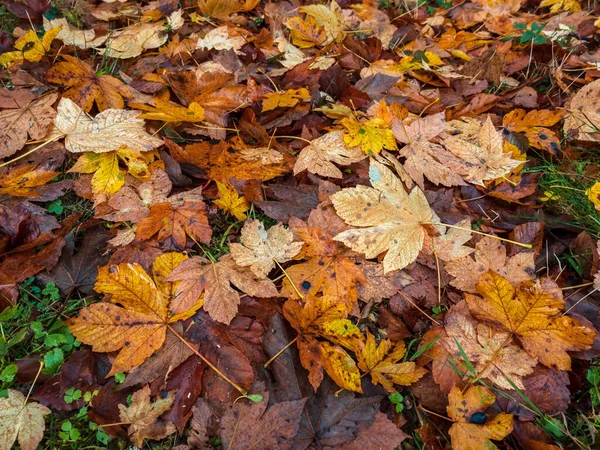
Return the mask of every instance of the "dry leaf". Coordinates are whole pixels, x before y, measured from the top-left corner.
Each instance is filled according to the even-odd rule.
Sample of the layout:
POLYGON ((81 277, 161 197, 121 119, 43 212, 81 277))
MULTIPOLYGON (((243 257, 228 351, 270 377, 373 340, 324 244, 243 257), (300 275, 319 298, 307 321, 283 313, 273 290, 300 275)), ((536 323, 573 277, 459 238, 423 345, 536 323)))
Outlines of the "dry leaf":
POLYGON ((225 20, 229 18, 232 14, 250 11, 256 7, 261 0, 198 0, 198 6, 203 14, 212 18, 225 20))
POLYGON ((470 219, 466 219, 455 224, 462 229, 448 228, 444 235, 434 237, 433 242, 433 249, 437 257, 446 262, 465 258, 475 251, 474 249, 463 245, 471 239, 471 223, 470 219))
POLYGON ((262 112, 273 110, 279 107, 293 107, 301 102, 310 100, 310 92, 305 88, 298 89, 290 89, 283 91, 269 93, 265 95, 262 104, 262 112))
POLYGON ((204 110, 197 102, 191 102, 187 108, 170 102, 170 93, 166 90, 152 99, 155 106, 151 106, 138 103, 129 103, 129 106, 144 111, 139 117, 142 119, 162 121, 168 123, 190 122, 192 123, 204 121, 204 110))
POLYGON ((353 119, 345 118, 340 121, 342 125, 346 128, 344 135, 344 140, 347 146, 352 147, 360 146, 367 155, 376 154, 380 152, 384 149, 393 150, 397 150, 397 145, 392 132, 386 122, 378 118, 371 119, 365 122, 359 122, 353 119))
POLYGON ((36 450, 43 437, 45 426, 44 416, 50 414, 51 410, 44 406, 34 402, 26 403, 26 397, 20 392, 11 389, 7 389, 7 398, 0 398, 0 449, 10 450, 18 439, 20 450, 36 450))
POLYGON ((43 25, 45 30, 48 31, 60 27, 60 32, 56 35, 56 39, 61 40, 65 45, 74 46, 83 49, 94 48, 103 44, 106 40, 108 36, 106 35, 96 37, 96 33, 93 28, 86 30, 80 30, 70 25, 66 18, 60 18, 49 20, 44 15, 43 20, 43 25))
POLYGON ((106 42, 106 48, 98 49, 102 55, 112 58, 124 59, 133 58, 141 55, 144 50, 157 48, 163 45, 167 40, 168 36, 163 23, 158 22, 154 23, 136 23, 124 29, 112 32, 106 42))
POLYGON ((598 130, 597 125, 600 121, 599 103, 600 99, 600 80, 596 80, 586 85, 582 88, 571 98, 563 127, 565 133, 579 140, 590 141, 596 141, 598 137, 598 130))
POLYGON ((219 195, 219 199, 214 201, 215 205, 220 208, 223 212, 232 214, 237 220, 246 220, 247 218, 245 212, 250 209, 250 205, 244 196, 240 197, 237 191, 231 186, 217 182, 217 184, 219 195))

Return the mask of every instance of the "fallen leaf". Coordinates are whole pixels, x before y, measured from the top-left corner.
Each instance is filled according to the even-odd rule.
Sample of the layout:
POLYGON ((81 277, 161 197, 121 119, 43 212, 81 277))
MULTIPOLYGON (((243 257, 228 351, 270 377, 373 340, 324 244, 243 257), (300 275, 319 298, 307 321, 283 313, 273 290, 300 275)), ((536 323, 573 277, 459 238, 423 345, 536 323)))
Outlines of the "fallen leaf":
POLYGON ((362 152, 358 146, 354 147, 346 146, 343 131, 333 131, 311 141, 310 144, 302 149, 298 157, 294 166, 294 176, 305 170, 311 173, 323 176, 323 177, 342 178, 343 174, 334 164, 346 166, 365 159, 366 155, 362 152))
POLYGON ((361 380, 361 375, 354 360, 342 347, 325 342, 320 342, 319 346, 321 354, 321 363, 326 372, 339 387, 350 391, 362 393, 361 380))
POLYGON ((174 400, 172 394, 151 403, 150 393, 150 389, 147 385, 143 388, 133 393, 131 403, 128 407, 119 403, 119 416, 122 421, 129 424, 128 431, 128 435, 131 440, 136 446, 141 448, 145 439, 157 440, 162 439, 176 431, 175 426, 171 423, 161 424, 157 424, 158 417, 170 408, 174 400))
POLYGON ((483 237, 476 245, 473 257, 469 256, 447 262, 445 266, 447 272, 455 278, 449 284, 465 292, 477 293, 476 286, 481 276, 491 270, 502 276, 514 285, 526 280, 531 280, 535 278, 535 268, 533 252, 522 252, 508 258, 506 248, 501 241, 488 237, 483 237))
POLYGON ((22 393, 8 388, 6 398, 0 398, 0 448, 5 449, 11 449, 17 439, 19 445, 22 450, 35 450, 43 437, 45 426, 44 416, 50 414, 51 410, 46 407, 34 402, 26 403, 26 398, 22 393))
POLYGON ((198 304, 182 314, 172 314, 169 310, 169 305, 172 300, 167 292, 174 293, 176 286, 169 282, 160 281, 168 275, 162 267, 175 267, 187 257, 178 253, 167 253, 157 257, 153 264, 154 280, 146 273, 140 265, 123 263, 116 266, 104 266, 100 268, 94 289, 98 292, 110 295, 109 302, 95 303, 81 310, 78 317, 67 320, 67 325, 78 340, 89 345, 97 352, 106 352, 119 351, 110 371, 107 376, 111 376, 118 372, 127 372, 147 359, 163 345, 169 324, 190 317, 202 305, 198 304))
POLYGON ((317 21, 318 25, 323 27, 327 38, 321 45, 327 45, 335 41, 340 41, 343 39, 344 21, 342 10, 336 1, 331 1, 329 7, 325 5, 315 5, 303 6, 299 8, 299 11, 313 18, 317 21))
POLYGON ((14 47, 16 51, 4 53, 0 56, 0 65, 8 66, 16 61, 22 61, 39 62, 49 52, 52 42, 62 29, 58 27, 45 32, 41 40, 38 36, 35 30, 29 30, 16 41, 14 47))
POLYGON ((304 19, 300 17, 292 17, 287 20, 286 24, 290 29, 290 39, 291 43, 301 49, 310 48, 316 46, 323 46, 328 38, 326 33, 324 27, 320 26, 317 20, 311 16, 306 16, 304 19))
POLYGON ((34 99, 29 98, 21 100, 17 97, 16 93, 10 92, 5 92, 11 98, 14 105, 0 112, 0 158, 4 158, 12 155, 22 148, 27 141, 28 136, 35 140, 43 138, 56 114, 52 106, 58 98, 58 94, 50 94, 34 99))
POLYGON ((490 440, 501 440, 513 431, 513 418, 512 414, 501 413, 492 419, 488 419, 484 411, 495 402, 495 396, 490 389, 480 386, 472 386, 463 394, 460 388, 454 386, 449 395, 449 405, 447 409, 449 417, 455 421, 449 431, 453 450, 475 450, 486 449, 493 450, 497 448, 490 440), (487 419, 481 426, 473 417, 480 414, 487 419))
POLYGON ((440 221, 431 209, 422 191, 417 186, 407 195, 401 182, 390 170, 375 160, 371 160, 370 178, 373 188, 360 185, 354 188, 347 188, 330 196, 338 215, 349 225, 363 227, 344 231, 333 238, 341 242, 358 252, 365 254, 365 258, 371 259, 388 250, 383 260, 384 273, 403 268, 416 259, 424 243, 427 225, 440 221))
POLYGON ((231 186, 217 182, 217 184, 219 195, 219 199, 214 201, 214 204, 226 213, 230 213, 237 219, 241 221, 247 219, 245 212, 250 209, 250 205, 244 196, 240 197, 237 191, 231 186))
POLYGON ((94 27, 87 30, 81 30, 71 25, 66 18, 58 18, 50 20, 43 16, 43 26, 46 31, 49 31, 60 27, 60 31, 55 38, 62 41, 64 45, 74 46, 83 49, 94 48, 103 44, 109 35, 97 36, 94 27))
POLYGON ((472 237, 470 232, 471 226, 470 219, 466 219, 457 223, 456 226, 461 228, 448 228, 444 235, 434 237, 433 242, 433 248, 436 256, 446 262, 465 258, 475 251, 474 249, 463 245, 468 242, 472 237))
POLYGON ((86 62, 69 55, 63 55, 65 61, 57 63, 46 74, 46 81, 69 88, 63 93, 63 97, 71 99, 86 112, 91 110, 95 101, 100 112, 109 109, 121 109, 125 106, 123 98, 130 99, 132 95, 125 84, 121 81, 108 74, 98 75, 86 62))
POLYGON ((157 120, 168 123, 191 122, 202 122, 204 119, 204 110, 198 103, 194 102, 190 103, 187 108, 171 102, 169 92, 165 90, 157 96, 153 98, 153 106, 146 105, 138 103, 129 103, 129 106, 146 112, 140 114, 140 119, 157 120))
POLYGON ((267 216, 284 223, 288 223, 289 219, 293 217, 304 219, 308 218, 311 212, 319 203, 319 194, 317 186, 307 185, 289 186, 285 185, 271 184, 270 188, 276 200, 257 201, 253 202, 263 210, 267 216))
POLYGON ((564 114, 564 111, 558 110, 554 111, 546 110, 534 110, 527 112, 522 109, 514 109, 503 117, 503 124, 507 129, 516 133, 524 134, 528 141, 530 146, 539 149, 547 151, 552 154, 557 154, 560 148, 560 142, 558 136, 549 128, 557 124, 564 114))
POLYGON ((377 449, 383 450, 386 449, 394 449, 400 446, 402 442, 411 437, 402 431, 383 413, 377 411, 373 424, 368 428, 358 431, 355 440, 333 447, 324 447, 325 450, 354 450, 377 449))
POLYGON ((125 28, 111 33, 107 42, 106 48, 101 49, 97 49, 101 54, 111 58, 126 59, 133 58, 139 56, 144 50, 157 48, 164 45, 168 37, 163 22, 150 23, 139 22, 125 28))
POLYGON ((171 309, 177 313, 185 311, 198 302, 199 299, 203 298, 203 308, 213 319, 222 323, 229 324, 237 313, 241 295, 233 288, 234 286, 249 295, 262 298, 278 296, 277 287, 269 280, 260 278, 256 279, 255 275, 248 269, 237 266, 231 256, 225 254, 216 263, 197 256, 191 258, 179 265, 168 277, 168 281, 181 281, 171 305, 171 309))
POLYGON ((197 41, 196 46, 197 49, 216 50, 230 50, 239 51, 248 41, 234 29, 226 26, 218 27, 211 30, 202 38, 197 41))
POLYGON ((202 13, 212 18, 225 20, 229 18, 232 14, 250 11, 256 7, 261 0, 199 0, 198 5, 202 13))
POLYGON ((259 221, 255 219, 246 221, 242 229, 241 234, 240 243, 234 243, 230 244, 231 255, 237 264, 243 267, 249 267, 252 272, 259 278, 265 278, 276 265, 276 262, 280 264, 288 261, 296 255, 302 247, 303 243, 299 242, 294 242, 293 234, 280 223, 276 224, 266 232, 264 225, 259 221))
POLYGON ((310 100, 310 94, 307 88, 302 88, 298 89, 289 89, 285 91, 268 93, 264 97, 262 104, 262 112, 270 111, 280 107, 293 107, 301 102, 310 100))
POLYGON ((400 362, 406 353, 406 348, 402 340, 393 344, 389 339, 383 339, 377 344, 372 334, 367 331, 366 336, 366 340, 357 340, 355 350, 358 360, 358 367, 364 373, 369 373, 374 384, 380 384, 389 392, 395 392, 394 385, 408 386, 417 381, 428 372, 425 369, 417 367, 414 362, 400 362))
POLYGON ((136 111, 113 109, 108 109, 100 113, 93 119, 87 116, 83 110, 74 102, 67 98, 62 98, 57 109, 58 113, 54 120, 55 129, 50 136, 56 138, 65 135, 65 148, 74 153, 80 153, 87 152, 102 153, 116 150, 122 146, 126 146, 137 151, 149 151, 163 144, 162 140, 149 135, 145 130, 143 120, 139 118, 140 113, 136 111))
POLYGON ((343 118, 340 123, 345 127, 344 136, 344 141, 348 147, 353 147, 360 146, 363 152, 368 155, 380 153, 382 149, 397 150, 397 145, 392 131, 384 120, 377 118, 371 119, 365 122, 360 122, 356 120, 348 118, 343 118))
POLYGON ((542 364, 561 370, 571 370, 571 359, 567 351, 585 350, 591 348, 596 332, 572 318, 562 314, 564 303, 561 289, 550 279, 523 282, 515 289, 508 280, 491 271, 482 276, 476 290, 483 298, 466 293, 466 302, 473 315, 480 320, 486 321, 499 326, 515 335, 529 354, 538 358, 542 364))

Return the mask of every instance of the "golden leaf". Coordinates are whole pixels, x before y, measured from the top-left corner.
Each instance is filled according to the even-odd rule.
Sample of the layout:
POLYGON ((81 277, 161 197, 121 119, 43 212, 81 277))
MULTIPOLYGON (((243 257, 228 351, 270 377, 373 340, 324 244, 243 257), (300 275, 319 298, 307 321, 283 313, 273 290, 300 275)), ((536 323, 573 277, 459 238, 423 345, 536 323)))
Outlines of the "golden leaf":
POLYGON ((394 384, 399 385, 407 386, 417 381, 428 372, 425 369, 417 367, 414 362, 400 362, 406 353, 406 349, 403 340, 393 343, 388 339, 382 339, 378 346, 375 339, 371 333, 367 331, 366 342, 361 339, 356 341, 356 346, 355 350, 358 360, 358 367, 362 372, 370 374, 374 384, 380 384, 389 392, 395 392, 394 384))
POLYGON ((430 207, 422 191, 416 186, 408 196, 399 179, 386 167, 372 159, 369 174, 373 188, 361 185, 339 191, 331 196, 332 201, 338 215, 349 225, 363 227, 345 231, 334 237, 357 252, 364 253, 367 259, 373 258, 386 251, 388 251, 383 260, 384 273, 403 268, 416 259, 424 243, 427 224, 438 223, 439 219, 430 207))
POLYGON ((57 172, 45 169, 36 169, 37 164, 32 164, 12 169, 8 174, 0 177, 0 194, 7 194, 18 197, 30 197, 34 198, 39 196, 36 188, 45 186, 49 181, 61 174, 57 172))
POLYGON ((341 347, 332 345, 327 342, 320 342, 321 358, 322 365, 327 373, 339 387, 355 392, 362 393, 361 380, 360 373, 355 362, 349 354, 341 347))
POLYGON ((129 106, 144 111, 139 117, 142 119, 163 121, 167 123, 188 122, 200 122, 204 120, 204 110, 197 102, 191 102, 187 108, 171 102, 169 92, 166 90, 153 98, 154 107, 152 106, 136 103, 129 103, 129 106))
POLYGON ((585 191, 585 194, 592 203, 593 203, 596 210, 600 211, 600 182, 597 182, 585 191))
POLYGON ((265 95, 262 104, 262 112, 270 111, 279 107, 291 107, 295 106, 302 101, 306 101, 310 100, 310 94, 307 88, 301 88, 297 89, 290 89, 280 92, 272 92, 265 95))
POLYGON ((389 127, 386 122, 378 118, 371 119, 363 123, 357 121, 353 119, 344 118, 340 122, 345 128, 344 141, 350 147, 360 146, 367 155, 379 153, 382 149, 395 150, 398 148, 392 131, 389 127))
POLYGON ((482 413, 495 402, 495 396, 490 389, 480 386, 471 386, 463 396, 459 386, 453 386, 448 398, 449 402, 447 409, 449 417, 455 421, 449 431, 453 450, 493 450, 497 448, 490 440, 501 440, 513 431, 513 414, 500 413, 494 418, 482 424, 471 423, 472 418, 475 414, 482 413))
POLYGON ((515 289, 508 280, 491 271, 482 276, 476 290, 483 298, 466 293, 466 301, 473 315, 478 319, 498 325, 515 335, 529 354, 538 358, 544 365, 561 370, 571 370, 571 360, 566 351, 586 350, 591 348, 596 332, 562 313, 565 304, 561 289, 550 279, 523 282, 515 289))
POLYGON ((167 41, 168 35, 162 22, 151 23, 147 22, 140 22, 118 31, 113 31, 109 37, 106 48, 98 49, 101 54, 111 58, 127 59, 136 57, 142 54, 144 50, 157 48, 163 45, 167 41))
POLYGON ((247 218, 245 212, 249 210, 250 205, 244 196, 240 197, 235 189, 231 186, 217 182, 217 185, 220 199, 214 201, 214 204, 226 213, 231 213, 237 220, 246 220, 247 218))
POLYGON ((306 18, 296 17, 289 18, 286 23, 291 30, 290 35, 290 41, 296 46, 302 49, 309 48, 316 46, 323 46, 327 39, 327 35, 323 26, 322 28, 315 18, 308 15, 306 18))
POLYGON ((241 231, 240 243, 234 243, 230 244, 230 248, 231 254, 238 265, 249 268, 258 278, 265 278, 272 269, 276 266, 276 262, 281 263, 288 261, 296 255, 302 247, 303 242, 294 242, 294 238, 292 232, 284 227, 280 222, 266 231, 263 224, 259 221, 255 219, 247 221, 241 231))
POLYGON ((213 18, 227 20, 232 14, 250 11, 256 7, 261 0, 199 0, 198 5, 202 13, 205 15, 213 18))
POLYGON ((8 52, 0 55, 0 65, 9 66, 12 62, 25 60, 32 62, 39 62, 47 54, 50 49, 52 42, 61 31, 61 27, 57 27, 46 31, 41 40, 39 38, 35 30, 29 30, 15 42, 14 48, 18 51, 8 52))
POLYGON ((303 6, 299 8, 299 11, 308 15, 316 20, 319 26, 322 26, 327 36, 326 40, 321 44, 324 46, 335 41, 340 42, 344 36, 344 19, 342 10, 336 1, 331 1, 328 7, 324 5, 315 5, 303 6))
POLYGON ((581 11, 581 6, 577 0, 542 0, 539 6, 542 7, 550 7, 550 12, 555 14, 566 11, 575 13, 581 11))
POLYGON ((57 108, 58 113, 54 121, 55 128, 52 132, 51 137, 65 136, 65 148, 74 153, 92 152, 101 153, 116 150, 122 146, 126 146, 136 151, 149 151, 163 144, 162 140, 149 135, 144 128, 144 121, 139 117, 140 113, 136 111, 109 109, 102 112, 92 119, 74 102, 67 98, 62 98, 57 108))

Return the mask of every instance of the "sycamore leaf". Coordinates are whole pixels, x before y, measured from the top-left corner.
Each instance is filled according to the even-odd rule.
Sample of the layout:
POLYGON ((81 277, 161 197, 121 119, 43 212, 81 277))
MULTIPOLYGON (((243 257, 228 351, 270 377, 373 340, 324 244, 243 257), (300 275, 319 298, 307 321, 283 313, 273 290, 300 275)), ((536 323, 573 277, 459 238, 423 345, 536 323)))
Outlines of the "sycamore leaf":
POLYGON ((340 122, 345 128, 344 140, 347 146, 351 147, 360 146, 367 155, 379 153, 382 149, 395 150, 398 148, 392 131, 384 120, 377 118, 371 119, 365 122, 359 122, 353 119, 344 118, 340 122))
POLYGON ((191 102, 187 108, 170 102, 170 93, 166 90, 152 99, 155 106, 151 106, 138 103, 129 103, 129 106, 144 111, 139 117, 142 119, 163 121, 167 123, 190 122, 202 122, 204 119, 204 110, 197 102, 191 102))
POLYGON ((65 148, 74 153, 92 152, 101 153, 116 150, 123 145, 138 151, 149 151, 163 144, 162 140, 149 135, 144 128, 144 121, 138 117, 140 112, 116 109, 108 109, 100 113, 93 119, 86 115, 84 111, 74 102, 67 98, 62 98, 57 108, 58 113, 54 121, 55 128, 52 133, 52 137, 65 136, 65 148))
POLYGON ((319 342, 321 354, 321 362, 323 367, 327 373, 340 388, 355 392, 362 393, 361 380, 361 376, 355 362, 349 354, 341 347, 325 342, 319 342))
POLYGON ((357 301, 357 285, 366 283, 366 279, 359 266, 354 263, 338 246, 339 244, 333 240, 333 236, 323 229, 308 225, 302 221, 293 217, 289 223, 295 234, 304 241, 304 249, 301 256, 308 261, 287 268, 286 271, 294 286, 286 278, 283 283, 282 294, 290 298, 295 296, 297 288, 302 294, 313 296, 322 291, 323 295, 332 301, 345 303, 349 311, 357 301))
POLYGON ((311 173, 323 176, 323 177, 342 178, 343 174, 334 164, 346 166, 362 160, 367 157, 358 146, 350 147, 346 145, 342 131, 333 131, 311 141, 310 144, 302 149, 298 157, 294 166, 294 175, 306 170, 311 173))
MULTIPOLYGON (((361 336, 359 329, 346 318, 348 313, 346 306, 342 303, 329 300, 322 297, 305 297, 303 306, 295 300, 288 300, 283 307, 284 316, 293 328, 297 330, 299 334, 297 342, 300 360, 303 367, 309 371, 309 381, 316 392, 323 378, 324 359, 321 344, 316 338, 318 337, 327 339, 341 349, 340 345, 349 349, 354 349, 354 341, 361 336)), ((335 356, 338 361, 345 358, 340 352, 327 348, 330 354, 335 356)), ((333 365, 328 368, 334 369, 333 365)))
POLYGON ((144 50, 157 48, 163 45, 167 41, 168 35, 162 22, 148 23, 150 22, 140 22, 118 31, 113 31, 109 37, 106 44, 106 48, 98 49, 102 55, 112 58, 127 59, 139 56, 144 50))
POLYGON ((600 211, 600 182, 596 182, 585 191, 585 194, 590 202, 592 202, 592 203, 597 211, 600 211))
POLYGON ((380 384, 389 392, 395 392, 394 384, 399 385, 408 386, 418 380, 428 372, 425 369, 417 367, 414 362, 400 362, 406 353, 406 349, 403 341, 399 341, 394 343, 388 339, 382 339, 378 346, 371 332, 367 331, 366 337, 366 341, 361 339, 356 341, 355 351, 358 359, 358 367, 362 372, 370 374, 374 384, 380 384))
POLYGON ((232 450, 263 449, 288 449, 297 433, 299 428, 306 401, 306 399, 276 403, 267 408, 269 401, 269 396, 266 392, 262 402, 245 404, 240 401, 227 409, 220 422, 220 435, 223 443, 223 447, 232 450))
POLYGON ((538 149, 545 150, 552 154, 557 154, 560 148, 560 140, 553 130, 547 129, 557 124, 564 114, 564 110, 557 110, 553 111, 547 110, 534 110, 527 112, 522 109, 514 109, 503 117, 503 126, 512 132, 524 134, 528 141, 530 146, 538 149))
POLYGON ((66 18, 60 18, 48 20, 44 14, 43 19, 43 25, 45 30, 48 31, 60 27, 60 31, 55 38, 62 41, 66 45, 78 47, 84 49, 93 48, 103 44, 109 35, 100 36, 96 37, 96 33, 93 28, 86 30, 81 30, 74 27, 68 22, 66 18))
POLYGON ((383 260, 384 273, 403 268, 416 259, 424 243, 427 224, 439 222, 437 216, 430 207, 422 191, 417 186, 407 195, 401 182, 390 170, 373 159, 369 171, 372 188, 362 185, 341 190, 330 197, 338 215, 349 225, 363 227, 344 231, 333 238, 343 243, 358 252, 363 253, 367 259, 373 258, 386 251, 388 251, 383 260))
POLYGON ((198 5, 202 13, 207 16, 217 19, 228 19, 232 14, 250 11, 256 7, 261 0, 199 0, 198 5))
POLYGON ((461 160, 436 143, 429 142, 445 130, 445 123, 444 112, 413 120, 411 124, 406 124, 401 120, 396 120, 392 126, 393 135, 400 142, 406 145, 400 149, 399 154, 406 158, 403 167, 412 179, 419 187, 424 188, 424 176, 436 185, 453 186, 464 185, 465 183, 461 175, 464 171, 461 160))
POLYGON ((32 164, 12 169, 8 174, 0 177, 0 194, 7 194, 19 197, 29 197, 34 198, 39 196, 36 188, 45 186, 51 180, 60 175, 60 172, 44 169, 36 169, 37 164, 32 164))
POLYGON ((96 204, 106 201, 124 186, 126 172, 141 180, 145 180, 149 178, 150 172, 149 163, 154 160, 155 154, 151 152, 145 153, 141 153, 133 150, 127 147, 120 147, 118 150, 104 153, 98 153, 88 152, 81 155, 73 167, 68 171, 78 173, 92 173, 91 185, 94 198, 96 204), (119 165, 120 161, 124 163, 127 169, 121 169, 119 165))
MULTIPOLYGON (((524 391, 523 377, 532 374, 537 363, 537 358, 531 356, 513 342, 511 334, 477 321, 473 318, 464 302, 460 302, 452 307, 445 319, 445 328, 446 336, 440 342, 451 356, 457 361, 463 361, 463 350, 475 370, 478 377, 482 379, 487 378, 501 388, 511 390, 516 386, 524 391)), ((473 372, 464 374, 474 376, 473 372)))
POLYGON ((63 97, 71 99, 81 107, 85 112, 90 112, 95 101, 100 111, 111 109, 121 109, 125 106, 123 98, 131 98, 132 96, 125 84, 116 78, 106 74, 98 76, 88 64, 81 60, 69 55, 62 55, 66 61, 57 63, 46 73, 46 78, 49 82, 61 85, 69 89, 63 93, 63 97))
POLYGON ((291 107, 295 106, 301 102, 310 100, 310 92, 305 88, 301 88, 297 89, 289 89, 284 91, 265 94, 262 104, 262 112, 273 110, 279 107, 291 107))
POLYGON ((271 280, 257 279, 249 269, 237 266, 230 255, 224 255, 215 263, 197 256, 183 262, 168 276, 168 281, 181 281, 171 304, 171 310, 177 313, 185 311, 198 302, 199 298, 203 298, 203 308, 213 319, 222 323, 229 324, 237 312, 240 301, 240 294, 234 287, 251 296, 262 298, 279 296, 277 289, 271 280))
POLYGON ((131 440, 137 447, 142 448, 144 439, 159 440, 177 431, 173 423, 157 423, 158 417, 171 408, 174 400, 174 395, 170 392, 166 398, 160 398, 154 402, 151 402, 150 393, 151 394, 148 384, 133 394, 130 406, 119 404, 119 416, 121 421, 129 424, 128 435, 131 440))
POLYGON ((177 285, 164 280, 172 269, 188 257, 178 253, 165 253, 156 258, 153 264, 154 280, 149 276, 140 265, 123 263, 116 266, 105 266, 100 268, 94 288, 97 292, 107 294, 109 302, 95 303, 81 310, 78 317, 68 320, 67 325, 72 333, 80 341, 91 346, 94 352, 106 352, 119 351, 111 369, 107 376, 111 376, 118 372, 126 372, 142 363, 161 347, 165 340, 167 327, 170 323, 190 317, 202 304, 197 304, 181 314, 174 314, 168 309, 177 285))
POLYGON ((320 26, 316 19, 311 16, 307 16, 303 19, 300 17, 292 17, 287 20, 286 24, 291 29, 290 34, 290 40, 292 44, 302 49, 310 48, 316 46, 322 46, 327 40, 327 35, 324 27, 320 26))
POLYGON ((40 139, 44 137, 57 112, 51 107, 58 97, 56 93, 43 96, 36 99, 28 99, 22 100, 17 97, 16 93, 7 92, 11 97, 14 104, 14 108, 7 108, 0 112, 0 158, 4 158, 12 155, 23 148, 29 135, 32 139, 40 139))
POLYGON ((598 138, 598 131, 597 124, 600 123, 600 114, 598 111, 598 102, 600 98, 600 80, 596 80, 581 88, 570 100, 563 127, 565 133, 574 138, 585 141, 596 141, 598 138))
POLYGON ((237 220, 246 220, 247 218, 245 212, 250 209, 250 205, 244 196, 240 197, 237 191, 232 186, 223 184, 217 181, 217 185, 220 199, 214 201, 215 205, 220 208, 223 212, 232 214, 237 220))
POLYGON ((586 350, 591 348, 596 332, 571 317, 563 315, 564 303, 561 289, 550 279, 523 282, 515 289, 508 280, 491 271, 482 276, 476 290, 483 298, 466 293, 466 301, 473 315, 477 318, 500 326, 515 335, 529 354, 538 358, 544 365, 561 370, 571 370, 571 360, 566 351, 586 350))
POLYGON ((326 33, 327 39, 321 44, 324 46, 332 42, 336 41, 340 42, 344 36, 344 19, 342 9, 336 1, 331 1, 328 7, 324 5, 315 5, 303 6, 299 8, 299 11, 315 19, 320 27, 321 25, 326 33))
POLYGON ((265 278, 272 269, 276 266, 276 262, 281 263, 288 261, 298 254, 303 244, 302 242, 294 242, 294 238, 292 232, 284 227, 280 222, 266 231, 263 224, 259 221, 255 219, 247 221, 241 231, 240 243, 234 243, 230 244, 230 248, 231 254, 238 265, 249 268, 258 278, 265 278))
POLYGON ((581 6, 577 0, 542 0, 539 7, 550 7, 550 12, 555 14, 566 11, 575 13, 581 11, 581 6))
POLYGON ((484 186, 484 181, 494 180, 505 176, 517 167, 523 163, 523 161, 513 159, 510 152, 505 153, 502 136, 495 128, 489 116, 477 134, 477 143, 470 142, 458 136, 452 136, 442 141, 447 150, 448 150, 461 159, 468 165, 468 171, 463 174, 465 180, 471 183, 484 186))
POLYGON ((490 440, 501 440, 513 431, 513 414, 500 413, 492 419, 488 419, 484 424, 473 423, 473 416, 482 413, 495 402, 495 396, 492 391, 482 386, 471 386, 464 395, 458 386, 454 386, 448 395, 449 404, 447 408, 449 417, 455 421, 449 431, 453 450, 493 450, 497 448, 490 440))
POLYGON ((469 256, 449 261, 445 266, 447 272, 455 278, 449 284, 465 292, 477 293, 476 285, 482 275, 491 270, 506 278, 511 284, 516 284, 522 281, 533 279, 535 273, 534 252, 521 252, 511 257, 507 257, 506 248, 501 241, 489 237, 485 237, 476 244, 474 258, 469 256))
POLYGON ((26 398, 21 392, 11 389, 7 389, 7 398, 0 398, 0 449, 7 450, 11 449, 17 440, 21 450, 36 450, 43 437, 45 426, 44 416, 50 414, 51 410, 44 406, 34 402, 26 403, 26 398))
POLYGON ((56 27, 45 32, 41 40, 38 36, 35 30, 29 30, 15 42, 14 47, 16 51, 4 53, 0 57, 0 64, 6 66, 10 65, 13 61, 22 61, 39 62, 48 53, 52 42, 61 31, 61 27, 56 27))
POLYGON ((446 262, 465 258, 475 251, 474 249, 463 245, 471 239, 471 224, 470 219, 466 219, 458 223, 455 225, 462 228, 448 228, 444 235, 434 237, 433 242, 433 248, 437 257, 446 262))
POLYGON ((236 29, 225 26, 221 26, 211 30, 202 38, 197 41, 196 46, 197 49, 216 50, 233 50, 237 52, 248 42, 236 29))

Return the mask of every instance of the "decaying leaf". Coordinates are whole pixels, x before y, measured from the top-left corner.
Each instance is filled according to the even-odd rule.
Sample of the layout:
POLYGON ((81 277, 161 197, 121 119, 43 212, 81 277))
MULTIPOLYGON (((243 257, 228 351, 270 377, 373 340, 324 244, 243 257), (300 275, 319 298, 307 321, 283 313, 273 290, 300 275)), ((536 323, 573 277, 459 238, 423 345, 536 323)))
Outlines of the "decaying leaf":
POLYGON ((563 128, 566 133, 580 140, 589 141, 596 141, 598 132, 597 124, 600 123, 599 103, 600 97, 600 79, 586 85, 577 92, 572 98, 570 102, 569 109, 566 115, 563 128))
POLYGON ((244 196, 240 197, 236 190, 231 186, 217 182, 217 185, 219 193, 219 199, 214 201, 214 204, 226 213, 231 213, 237 220, 246 220, 247 217, 245 213, 250 209, 250 205, 244 196))
POLYGON ((344 141, 348 147, 353 147, 360 146, 364 153, 368 155, 380 153, 383 149, 394 150, 398 148, 392 131, 384 120, 377 118, 371 119, 363 123, 353 119, 345 118, 341 122, 345 128, 344 137, 344 141))
POLYGON ((282 92, 275 92, 266 94, 264 98, 262 110, 263 112, 272 110, 279 107, 291 107, 295 106, 301 102, 306 101, 310 99, 310 92, 305 88, 301 88, 299 89, 292 89, 282 92))
POLYGON ((153 99, 154 106, 150 106, 137 103, 129 103, 129 106, 144 111, 139 117, 142 119, 153 120, 158 120, 169 123, 186 122, 200 122, 204 120, 204 109, 198 103, 194 102, 190 103, 187 108, 170 102, 170 96, 168 91, 163 91, 153 99))
POLYGON ((17 440, 21 450, 35 450, 43 438, 45 427, 45 423, 44 416, 51 413, 50 409, 44 406, 34 402, 26 402, 26 398, 22 393, 8 388, 6 398, 0 398, 0 448, 10 450, 17 440))
POLYGON ((102 54, 112 58, 127 59, 139 56, 144 50, 157 48, 163 45, 166 41, 168 36, 164 26, 160 21, 155 23, 136 23, 126 28, 113 32, 106 41, 106 45, 104 49, 99 49, 102 54))
POLYGON ((262 223, 255 219, 247 221, 242 229, 240 243, 232 243, 230 246, 231 253, 236 263, 243 267, 249 267, 252 272, 259 278, 265 278, 271 270, 275 267, 277 263, 282 263, 288 261, 298 253, 302 247, 303 243, 299 242, 294 242, 293 234, 280 223, 276 224, 267 231, 262 223))

